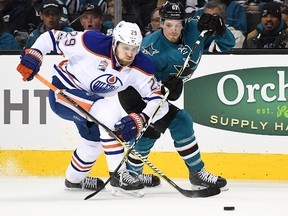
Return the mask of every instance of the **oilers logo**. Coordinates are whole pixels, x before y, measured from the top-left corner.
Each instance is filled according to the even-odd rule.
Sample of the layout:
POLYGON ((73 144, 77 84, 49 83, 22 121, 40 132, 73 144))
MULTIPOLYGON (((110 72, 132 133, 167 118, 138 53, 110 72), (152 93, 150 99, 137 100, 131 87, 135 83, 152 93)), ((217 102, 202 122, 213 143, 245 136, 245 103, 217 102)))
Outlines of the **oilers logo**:
POLYGON ((92 89, 90 90, 96 93, 106 93, 111 92, 117 89, 121 86, 123 85, 122 81, 116 76, 112 74, 105 74, 98 77, 92 82, 90 88, 92 89))

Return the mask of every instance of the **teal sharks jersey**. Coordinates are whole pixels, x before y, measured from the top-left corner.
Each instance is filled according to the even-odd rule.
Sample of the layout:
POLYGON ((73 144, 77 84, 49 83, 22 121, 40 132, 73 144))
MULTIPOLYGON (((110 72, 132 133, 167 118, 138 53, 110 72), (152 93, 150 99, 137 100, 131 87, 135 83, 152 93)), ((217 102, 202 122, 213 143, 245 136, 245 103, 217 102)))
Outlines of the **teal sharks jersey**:
MULTIPOLYGON (((155 75, 158 80, 163 80, 167 79, 170 74, 177 74, 183 65, 186 58, 188 56, 200 34, 197 28, 198 20, 190 18, 192 19, 187 19, 184 27, 182 31, 182 43, 176 44, 169 42, 165 37, 161 29, 145 37, 142 42, 141 49, 143 53, 151 57, 156 68, 155 75)), ((232 33, 227 29, 224 35, 210 36, 205 36, 200 43, 191 57, 188 64, 183 73, 186 78, 189 78, 196 69, 199 63, 204 50, 207 51, 212 49, 220 52, 224 52, 230 50, 235 44, 235 39, 232 33)))

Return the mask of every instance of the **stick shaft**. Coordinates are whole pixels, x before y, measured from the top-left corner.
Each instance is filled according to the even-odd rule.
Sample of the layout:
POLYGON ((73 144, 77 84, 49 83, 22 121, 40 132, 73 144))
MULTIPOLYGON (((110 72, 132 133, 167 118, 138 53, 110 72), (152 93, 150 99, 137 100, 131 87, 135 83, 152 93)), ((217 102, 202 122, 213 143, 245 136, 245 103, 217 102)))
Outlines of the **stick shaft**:
POLYGON ((176 77, 180 77, 188 64, 190 60, 190 59, 194 53, 196 49, 200 43, 205 34, 208 30, 203 30, 200 34, 194 45, 192 49, 189 53, 184 62, 183 65, 180 70, 177 74, 176 77))

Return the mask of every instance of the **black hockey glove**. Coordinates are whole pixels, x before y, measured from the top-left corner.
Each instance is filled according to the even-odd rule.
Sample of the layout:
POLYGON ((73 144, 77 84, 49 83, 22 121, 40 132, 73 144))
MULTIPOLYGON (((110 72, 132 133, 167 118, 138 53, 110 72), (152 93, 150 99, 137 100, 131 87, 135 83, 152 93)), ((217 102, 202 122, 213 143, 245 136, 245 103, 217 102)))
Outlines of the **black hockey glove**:
POLYGON ((226 27, 222 17, 221 17, 217 15, 213 15, 205 13, 203 13, 198 22, 198 29, 201 33, 203 30, 207 30, 209 31, 205 34, 208 35, 222 35, 225 33, 226 29, 226 27))
MULTIPOLYGON (((176 75, 170 75, 167 80, 163 81, 162 82, 164 86, 168 88, 170 92, 168 96, 168 100, 174 101, 178 99, 180 96, 182 92, 183 88, 183 82, 181 78, 176 77, 176 75)), ((161 89, 161 93, 164 95, 165 94, 165 90, 163 86, 161 89)))

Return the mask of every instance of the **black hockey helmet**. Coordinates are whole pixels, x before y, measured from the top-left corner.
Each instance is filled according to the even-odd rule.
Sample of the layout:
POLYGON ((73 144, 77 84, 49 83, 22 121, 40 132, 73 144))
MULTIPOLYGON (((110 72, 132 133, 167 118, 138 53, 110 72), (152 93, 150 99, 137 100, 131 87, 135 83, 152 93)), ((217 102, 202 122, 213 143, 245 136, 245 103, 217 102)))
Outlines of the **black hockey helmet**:
POLYGON ((173 3, 166 1, 161 7, 159 11, 160 16, 162 20, 165 19, 170 19, 181 20, 185 19, 185 7, 180 3, 182 2, 173 3))

